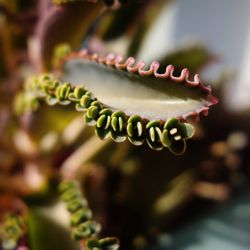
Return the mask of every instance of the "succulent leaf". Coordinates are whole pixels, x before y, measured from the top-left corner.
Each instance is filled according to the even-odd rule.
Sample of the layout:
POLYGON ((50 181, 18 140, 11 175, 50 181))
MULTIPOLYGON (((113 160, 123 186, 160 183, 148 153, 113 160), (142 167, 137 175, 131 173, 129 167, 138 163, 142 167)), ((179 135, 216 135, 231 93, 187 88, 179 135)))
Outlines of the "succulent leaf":
POLYGON ((147 136, 146 140, 148 144, 152 149, 157 150, 161 150, 163 147, 161 140, 161 122, 156 120, 149 122, 146 126, 147 132, 147 136))
POLYGON ((101 228, 100 224, 94 221, 89 221, 91 220, 87 221, 78 225, 78 227, 74 229, 73 234, 73 238, 77 240, 82 240, 82 239, 90 237, 95 235, 99 233, 101 229, 101 228))
POLYGON ((111 117, 111 137, 114 141, 119 142, 125 141, 126 139, 126 119, 127 121, 126 115, 124 112, 118 111, 116 112, 114 112, 111 117))
POLYGON ((86 208, 84 208, 77 210, 73 215, 72 213, 71 221, 71 225, 75 226, 82 222, 84 222, 92 218, 92 213, 90 209, 86 208))
MULTIPOLYGON (((166 147, 173 153, 178 155, 183 153, 186 148, 186 140, 192 137, 194 133, 194 129, 191 124, 183 122, 188 116, 197 116, 201 113, 207 115, 209 107, 217 103, 217 99, 211 94, 211 88, 200 83, 198 75, 196 75, 194 81, 188 80, 188 72, 185 68, 179 77, 173 76, 173 66, 168 66, 165 73, 161 74, 157 72, 159 65, 154 61, 148 70, 144 70, 144 64, 142 61, 134 65, 134 59, 130 58, 125 61, 119 57, 109 56, 102 58, 96 55, 89 55, 85 50, 77 54, 71 54, 64 62, 63 70, 60 74, 61 78, 67 80, 67 82, 59 81, 55 79, 50 75, 46 75, 34 78, 26 83, 24 96, 31 95, 33 100, 38 100, 35 98, 45 98, 49 104, 53 105, 57 103, 66 105, 72 102, 75 103, 76 111, 85 111, 84 118, 85 122, 91 126, 96 126, 95 131, 99 138, 104 140, 110 137, 117 142, 122 142, 127 138, 133 144, 139 146, 146 140, 148 145, 153 149, 160 150, 166 147), (84 86, 75 84, 75 82, 84 82, 84 86)), ((23 98, 19 103, 19 109, 24 110, 28 106, 23 98)))
POLYGON ((71 219, 72 237, 76 240, 86 240, 86 248, 96 250, 98 249, 103 250, 113 249, 115 250, 119 248, 119 241, 117 238, 111 237, 100 239, 96 238, 101 229, 101 225, 95 221, 91 220, 92 216, 92 213, 88 206, 86 199, 83 196, 81 192, 79 183, 75 181, 71 180, 66 180, 61 183, 58 188, 59 192, 60 192, 61 198, 66 204, 67 208, 71 215, 71 219), (67 199, 64 198, 67 197, 67 199))
POLYGON ((187 123, 184 123, 180 125, 180 129, 182 134, 182 138, 187 139, 191 138, 194 134, 194 128, 191 124, 187 123))
POLYGON ((119 249, 119 240, 117 238, 113 237, 106 237, 108 238, 99 239, 101 240, 96 239, 92 239, 88 240, 87 245, 87 249, 90 250, 115 250, 119 249))
POLYGON ((163 128, 162 139, 161 137, 162 144, 166 147, 168 147, 171 152, 177 155, 180 155, 184 153, 186 149, 186 140, 192 137, 194 133, 194 129, 192 125, 187 123, 181 123, 178 119, 174 118, 169 120, 165 123, 165 124, 163 128))
POLYGON ((210 106, 217 103, 217 99, 211 94, 211 88, 200 83, 199 76, 196 74, 193 81, 188 79, 189 73, 187 69, 183 69, 179 77, 174 76, 174 67, 171 65, 167 66, 165 72, 161 74, 157 72, 159 65, 157 62, 153 62, 148 69, 145 69, 145 65, 143 61, 136 63, 134 58, 129 58, 124 61, 122 57, 111 55, 104 57, 100 57, 95 54, 90 56, 85 50, 77 54, 72 54, 64 61, 61 79, 73 83, 84 82, 86 88, 92 92, 98 100, 113 111, 123 110, 128 116, 139 115, 144 119, 151 120, 167 120, 173 118, 181 118, 185 119, 190 116, 196 116, 201 113, 206 114, 210 106))
POLYGON ((170 136, 169 135, 169 131, 166 129, 164 129, 162 133, 162 137, 161 139, 162 143, 164 146, 169 148, 171 144, 172 140, 170 136))
POLYGON ((26 232, 26 224, 25 219, 21 215, 13 214, 12 213, 5 216, 3 223, 1 226, 1 241, 0 245, 2 248, 0 249, 16 249, 18 245, 19 240, 23 237, 26 232))
POLYGON ((109 136, 111 124, 111 119, 112 111, 108 109, 102 109, 104 110, 100 111, 98 121, 97 119, 96 129, 96 133, 99 137, 99 138, 104 140, 108 138, 109 136))
POLYGON ((108 237, 106 238, 101 239, 100 238, 99 243, 101 247, 101 249, 106 250, 117 250, 119 248, 119 244, 120 244, 118 239, 114 237, 108 237))
POLYGON ((88 204, 87 203, 86 199, 78 198, 77 198, 73 200, 67 204, 67 208, 69 212, 73 212, 72 213, 77 211, 79 209, 87 207, 88 204))
POLYGON ((136 115, 132 116, 128 119, 127 129, 128 137, 128 138, 131 143, 137 146, 142 145, 145 139, 144 134, 142 120, 140 116, 136 115))

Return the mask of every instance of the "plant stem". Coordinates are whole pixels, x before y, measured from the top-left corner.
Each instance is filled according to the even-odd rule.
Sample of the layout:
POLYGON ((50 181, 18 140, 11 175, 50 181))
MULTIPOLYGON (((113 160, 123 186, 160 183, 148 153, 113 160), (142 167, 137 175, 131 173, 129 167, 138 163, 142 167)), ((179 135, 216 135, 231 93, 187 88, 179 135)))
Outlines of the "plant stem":
POLYGON ((71 178, 73 178, 75 175, 79 170, 83 164, 87 162, 93 157, 101 150, 105 147, 110 144, 111 140, 102 141, 94 135, 88 141, 84 143, 70 156, 65 160, 61 167, 61 175, 62 175, 64 179, 71 178))

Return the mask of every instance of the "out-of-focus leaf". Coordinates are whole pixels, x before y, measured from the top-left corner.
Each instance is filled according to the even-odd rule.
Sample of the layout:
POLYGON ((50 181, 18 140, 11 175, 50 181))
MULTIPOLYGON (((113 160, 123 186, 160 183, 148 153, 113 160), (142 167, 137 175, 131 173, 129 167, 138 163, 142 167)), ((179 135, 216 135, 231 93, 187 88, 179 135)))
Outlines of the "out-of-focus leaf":
POLYGON ((63 6, 53 6, 47 9, 43 14, 37 26, 37 31, 32 46, 35 47, 35 53, 37 53, 35 60, 39 60, 40 63, 46 68, 51 68, 51 61, 54 49, 56 45, 64 43, 68 43, 71 47, 75 49, 79 48, 83 39, 91 24, 99 14, 104 4, 99 1, 97 3, 89 2, 84 2, 74 3, 69 5, 63 6))
POLYGON ((136 23, 133 23, 140 13, 141 10, 148 0, 143 2, 145 3, 138 3, 132 2, 125 5, 115 12, 111 18, 110 24, 107 28, 103 35, 103 39, 106 40, 111 40, 116 38, 122 35, 128 31, 129 27, 133 26, 131 25, 136 25, 136 23))
MULTIPOLYGON (((197 45, 193 46, 178 50, 165 56, 160 59, 161 65, 166 65, 171 64, 175 66, 176 70, 176 74, 178 75, 180 74, 182 69, 186 67, 192 72, 198 72, 205 66, 214 59, 213 58, 213 57, 205 46, 197 45)), ((160 67, 159 70, 160 72, 164 72, 164 67, 160 67)))
POLYGON ((134 35, 132 40, 129 46, 127 54, 131 56, 136 56, 136 55, 138 51, 144 36, 147 28, 147 26, 145 22, 142 22, 141 26, 140 24, 137 31, 135 35, 134 35))
POLYGON ((29 231, 28 229, 30 246, 32 250, 54 250, 58 249, 63 250, 79 250, 79 246, 72 240, 70 236, 70 232, 54 221, 53 221, 38 209, 33 208, 29 210, 28 223, 29 231))
POLYGON ((136 20, 132 27, 132 24, 128 32, 129 36, 131 37, 131 41, 128 47, 127 54, 129 56, 136 56, 144 42, 144 39, 151 27, 151 26, 157 18, 163 6, 168 3, 169 0, 162 0, 156 1, 152 0, 148 0, 141 9, 140 15, 139 16, 136 20))
POLYGON ((50 108, 45 106, 40 109, 37 112, 34 116, 31 123, 31 131, 33 131, 33 133, 36 139, 40 139, 43 136, 49 131, 58 131, 60 134, 66 126, 78 115, 77 112, 71 112, 73 111, 67 108, 58 106, 54 108, 50 108), (42 121, 42 127, 41 124, 41 119, 42 121))

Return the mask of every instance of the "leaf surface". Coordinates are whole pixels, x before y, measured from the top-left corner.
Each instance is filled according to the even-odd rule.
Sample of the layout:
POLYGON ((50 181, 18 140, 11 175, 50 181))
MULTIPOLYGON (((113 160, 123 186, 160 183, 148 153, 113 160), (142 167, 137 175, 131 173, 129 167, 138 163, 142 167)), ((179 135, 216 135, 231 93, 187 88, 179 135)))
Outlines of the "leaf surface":
POLYGON ((100 59, 100 62, 82 58, 73 58, 65 62, 62 77, 63 81, 69 82, 73 84, 82 83, 87 89, 93 93, 96 98, 113 111, 118 110, 125 112, 128 116, 135 115, 139 115, 145 119, 152 120, 156 119, 165 120, 175 117, 180 118, 185 118, 190 115, 195 115, 208 110, 211 105, 216 103, 216 98, 211 95, 211 89, 201 84, 198 80, 198 76, 195 76, 195 80, 192 82, 187 79, 189 74, 187 69, 183 69, 181 75, 178 77, 173 76, 173 66, 168 66, 165 73, 161 74, 156 73, 159 66, 156 62, 152 63, 149 70, 143 70, 144 66, 143 62, 139 62, 135 66, 131 66, 131 57, 124 63, 117 63, 109 65, 110 61, 100 59))

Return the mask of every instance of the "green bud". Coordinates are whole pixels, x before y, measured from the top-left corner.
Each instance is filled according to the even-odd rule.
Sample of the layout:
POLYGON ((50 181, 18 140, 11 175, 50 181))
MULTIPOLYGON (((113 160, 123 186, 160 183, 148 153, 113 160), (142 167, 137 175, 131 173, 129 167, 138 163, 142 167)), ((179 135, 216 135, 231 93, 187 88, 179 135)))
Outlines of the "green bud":
POLYGON ((92 218, 92 214, 91 210, 87 208, 82 208, 84 209, 80 209, 75 212, 71 217, 71 225, 75 226, 82 222, 84 222, 92 218))

